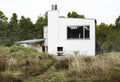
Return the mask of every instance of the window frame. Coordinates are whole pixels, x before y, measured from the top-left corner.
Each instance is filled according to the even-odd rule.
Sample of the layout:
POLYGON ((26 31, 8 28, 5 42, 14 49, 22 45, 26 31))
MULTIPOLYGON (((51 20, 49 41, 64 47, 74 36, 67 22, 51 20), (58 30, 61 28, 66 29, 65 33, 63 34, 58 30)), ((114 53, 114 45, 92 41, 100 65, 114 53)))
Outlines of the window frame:
POLYGON ((67 25, 66 28, 66 39, 69 40, 90 40, 90 25, 67 25), (68 38, 68 27, 80 27, 78 26, 83 26, 83 38, 68 38), (85 38, 85 26, 89 26, 89 38, 85 38))

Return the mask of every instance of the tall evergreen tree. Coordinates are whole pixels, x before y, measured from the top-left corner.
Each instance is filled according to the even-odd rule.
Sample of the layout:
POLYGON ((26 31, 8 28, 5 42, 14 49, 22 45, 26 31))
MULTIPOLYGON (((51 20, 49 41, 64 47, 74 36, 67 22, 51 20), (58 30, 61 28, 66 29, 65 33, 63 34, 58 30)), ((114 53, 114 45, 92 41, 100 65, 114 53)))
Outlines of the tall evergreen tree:
POLYGON ((20 32, 20 38, 21 40, 25 40, 34 38, 33 30, 34 26, 30 18, 26 18, 23 16, 21 16, 21 18, 19 22, 20 28, 21 29, 20 32))
POLYGON ((105 23, 101 23, 98 27, 97 25, 96 32, 97 41, 99 41, 100 43, 104 43, 105 42, 107 37, 108 27, 105 23))
POLYGON ((38 20, 37 20, 35 25, 34 32, 36 38, 43 38, 43 25, 44 27, 43 17, 39 16, 41 17, 38 17, 38 20))
POLYGON ((47 19, 48 21, 48 16, 47 11, 43 17, 41 16, 39 16, 35 24, 34 33, 35 37, 38 38, 43 38, 43 27, 47 25, 48 24, 47 19))
POLYGON ((9 40, 7 36, 7 26, 8 24, 7 19, 8 19, 1 10, 0 12, 0 45, 7 45, 7 43, 9 40))
POLYGON ((10 40, 10 41, 9 45, 13 45, 14 43, 15 42, 20 40, 20 34, 21 30, 19 25, 18 22, 17 15, 18 14, 14 13, 13 14, 10 21, 8 25, 8 36, 10 40))
POLYGON ((116 29, 120 29, 120 15, 116 20, 115 22, 116 26, 116 29))

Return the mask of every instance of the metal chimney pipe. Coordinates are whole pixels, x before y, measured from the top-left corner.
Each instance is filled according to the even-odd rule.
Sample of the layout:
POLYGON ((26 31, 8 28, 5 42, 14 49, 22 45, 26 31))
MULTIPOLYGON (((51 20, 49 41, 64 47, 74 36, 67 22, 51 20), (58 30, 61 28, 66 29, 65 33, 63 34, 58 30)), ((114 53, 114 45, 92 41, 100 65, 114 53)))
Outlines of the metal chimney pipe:
POLYGON ((52 12, 54 9, 54 5, 52 5, 52 12))
POLYGON ((55 5, 55 10, 57 10, 57 5, 55 5))

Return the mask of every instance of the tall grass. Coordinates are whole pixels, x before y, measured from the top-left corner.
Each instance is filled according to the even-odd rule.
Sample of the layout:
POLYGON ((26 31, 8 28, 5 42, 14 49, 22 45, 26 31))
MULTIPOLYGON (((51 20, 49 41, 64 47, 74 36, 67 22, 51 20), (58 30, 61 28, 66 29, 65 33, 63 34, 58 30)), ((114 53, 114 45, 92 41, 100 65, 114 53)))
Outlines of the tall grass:
POLYGON ((9 58, 11 59, 7 59, 8 67, 7 71, 8 69, 9 71, 12 70, 16 70, 13 68, 16 68, 17 64, 17 60, 14 58, 9 58))
POLYGON ((18 75, 19 75, 19 72, 15 73, 14 73, 10 71, 3 71, 5 72, 0 72, 0 82, 22 82, 22 81, 18 75))
POLYGON ((46 71, 52 66, 54 65, 54 62, 55 64, 57 60, 56 59, 53 55, 46 53, 41 53, 37 52, 37 50, 30 48, 26 48, 16 45, 13 46, 9 48, 3 47, 0 46, 0 58, 1 56, 0 61, 0 82, 12 82, 18 80, 22 81, 21 77, 22 78, 29 77, 29 76, 33 76, 44 73, 46 71), (29 66, 27 62, 25 61, 28 60, 32 65, 33 66, 29 66), (39 56, 40 56, 44 59, 42 60, 40 60, 39 56), (7 54, 6 52, 7 50, 7 54))
POLYGON ((78 57, 74 56, 72 57, 72 61, 69 65, 69 71, 71 75, 79 77, 84 80, 95 81, 100 81, 104 82, 108 81, 106 82, 111 81, 109 82, 116 81, 120 81, 120 58, 118 57, 109 57, 105 58, 104 56, 100 57, 80 57, 80 56, 78 57))

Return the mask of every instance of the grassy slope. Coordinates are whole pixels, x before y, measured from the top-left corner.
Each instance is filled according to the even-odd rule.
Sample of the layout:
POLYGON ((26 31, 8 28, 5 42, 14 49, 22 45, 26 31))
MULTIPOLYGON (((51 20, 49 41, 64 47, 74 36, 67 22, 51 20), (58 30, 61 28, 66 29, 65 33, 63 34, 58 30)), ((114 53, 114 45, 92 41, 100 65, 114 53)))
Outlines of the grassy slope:
POLYGON ((58 68, 56 70, 54 64, 56 60, 53 58, 54 59, 49 59, 48 56, 48 54, 43 53, 39 53, 32 49, 27 49, 20 47, 17 46, 17 47, 14 46, 10 48, 6 47, 0 47, 0 56, 4 58, 5 57, 7 57, 9 61, 8 65, 10 65, 11 66, 6 68, 8 69, 4 71, 0 73, 0 74, 4 75, 4 78, 1 79, 4 79, 6 82, 6 78, 7 76, 7 81, 11 79, 9 78, 15 77, 12 79, 19 79, 24 81, 25 82, 61 82, 65 81, 70 82, 89 81, 98 81, 107 82, 105 81, 114 82, 112 81, 116 82, 120 81, 119 76, 120 78, 120 53, 106 53, 103 55, 95 57, 75 57, 63 59, 62 63, 61 61, 56 62, 59 64, 56 64, 58 68), (30 62, 34 65, 33 66, 28 68, 30 69, 27 74, 24 74, 21 69, 23 69, 27 66, 25 66, 25 61, 26 59, 31 61, 30 62), (46 60, 42 61, 41 62, 41 66, 39 66, 39 61, 38 56, 40 55, 46 60), (64 68, 65 65, 63 64, 66 64, 70 67, 68 68, 64 68), (70 63, 66 63, 66 60, 72 61, 70 63), (9 77, 8 79, 8 75, 12 75, 9 77), (21 79, 21 75, 22 73, 22 77, 21 79), (23 62, 20 62, 18 61, 22 61, 23 62), (20 68, 17 68, 18 67, 20 68), (47 70, 44 70, 45 69, 47 70))
POLYGON ((42 74, 46 71, 56 62, 56 58, 53 56, 47 53, 40 53, 35 50, 31 48, 24 48, 17 45, 11 47, 10 48, 6 47, 4 47, 0 46, 0 81, 8 82, 11 81, 9 82, 14 81, 18 81, 18 80, 22 81, 26 77, 30 78, 29 77, 38 75, 42 74), (27 60, 29 60, 32 65, 33 66, 29 66, 26 61, 27 60), (40 55, 43 59, 43 61, 39 59, 39 57, 40 55))
POLYGON ((93 82, 99 81, 100 82, 118 82, 120 81, 119 76, 120 78, 120 53, 104 53, 106 54, 96 57, 76 57, 71 60, 73 60, 71 64, 69 64, 69 68, 67 69, 65 69, 63 67, 59 67, 59 68, 63 68, 63 69, 55 69, 55 67, 53 66, 46 72, 44 74, 29 78, 25 79, 24 82, 39 82, 37 81, 44 82, 65 82, 63 81, 70 82, 78 82, 82 81, 83 82, 83 81, 88 82, 88 81, 93 82))
POLYGON ((23 82, 61 82, 65 81, 68 82, 72 81, 76 82, 79 78, 77 78, 67 75, 67 70, 57 70, 53 67, 55 66, 53 66, 43 74, 36 76, 33 77, 33 76, 23 80, 25 81, 23 82))

